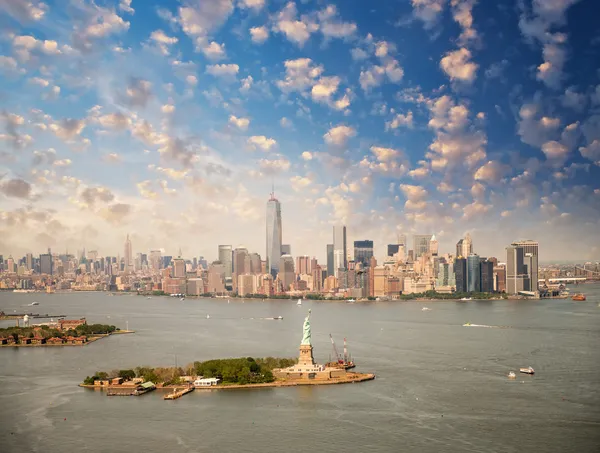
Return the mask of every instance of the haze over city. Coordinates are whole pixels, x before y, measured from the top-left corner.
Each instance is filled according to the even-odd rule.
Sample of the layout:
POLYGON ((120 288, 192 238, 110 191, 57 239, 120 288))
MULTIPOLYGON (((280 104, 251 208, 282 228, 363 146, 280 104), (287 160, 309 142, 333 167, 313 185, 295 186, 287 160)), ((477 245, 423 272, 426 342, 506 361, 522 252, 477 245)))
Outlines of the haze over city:
POLYGON ((376 257, 383 258, 398 234, 435 234, 441 251, 453 252, 457 240, 469 232, 482 256, 503 256, 505 246, 516 240, 532 238, 542 243, 542 260, 598 259, 600 207, 600 91, 597 24, 589 11, 592 1, 525 2, 509 3, 434 0, 405 2, 291 2, 258 0, 158 1, 150 5, 139 1, 71 2, 0 1, 0 100, 2 104, 0 146, 0 250, 4 255, 85 249, 117 256, 128 233, 137 252, 161 248, 171 255, 216 257, 217 244, 232 244, 265 254, 265 207, 273 186, 281 204, 283 242, 292 245, 295 254, 307 254, 324 262, 333 224, 347 225, 348 241, 373 239, 376 257))

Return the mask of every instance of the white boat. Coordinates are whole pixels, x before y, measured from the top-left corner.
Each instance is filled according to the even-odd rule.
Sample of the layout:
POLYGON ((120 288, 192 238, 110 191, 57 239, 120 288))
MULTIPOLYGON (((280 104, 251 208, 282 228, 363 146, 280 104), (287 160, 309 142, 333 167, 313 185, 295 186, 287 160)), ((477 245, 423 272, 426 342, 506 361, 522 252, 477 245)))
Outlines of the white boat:
POLYGON ((302 306, 302 300, 300 299, 299 298, 296 305, 300 306, 301 304, 302 306))
POLYGON ((422 310, 423 311, 431 311, 431 309, 427 307, 423 307, 422 310))
POLYGON ((462 298, 459 300, 464 301, 470 301, 473 299, 471 298, 462 298))
POLYGON ((39 302, 33 302, 29 305, 31 306, 35 306, 39 305, 39 302))
POLYGON ((516 379, 516 375, 512 370, 510 373, 509 371, 508 378, 511 379, 516 379))
POLYGON ((206 316, 206 319, 210 319, 210 315, 208 313, 206 316))
POLYGON ((520 368, 519 370, 521 373, 533 375, 535 373, 534 369, 530 366, 526 368, 520 368))
POLYGON ((148 295, 147 299, 151 299, 150 295, 149 297, 148 295))
POLYGON ((283 318, 282 316, 278 316, 273 318, 275 320, 282 320, 283 318))
POLYGON ((347 301, 348 303, 352 303, 357 302, 353 299, 348 299, 347 301))
POLYGON ((180 298, 180 301, 184 301, 185 300, 182 296, 182 298, 180 298))

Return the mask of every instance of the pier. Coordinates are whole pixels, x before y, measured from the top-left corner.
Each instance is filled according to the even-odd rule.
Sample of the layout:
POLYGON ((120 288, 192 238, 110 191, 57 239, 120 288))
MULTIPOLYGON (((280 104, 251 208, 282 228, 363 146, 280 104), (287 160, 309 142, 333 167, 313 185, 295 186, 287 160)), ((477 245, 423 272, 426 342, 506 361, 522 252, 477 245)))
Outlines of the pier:
POLYGON ((0 320, 21 319, 26 315, 30 318, 35 318, 39 319, 44 318, 66 318, 66 315, 63 314, 57 315, 44 314, 44 315, 29 313, 17 313, 7 314, 3 312, 0 312, 0 320))
POLYGON ((163 399, 166 400, 172 400, 177 399, 188 393, 192 392, 195 388, 190 386, 191 387, 184 388, 180 390, 175 389, 175 391, 164 396, 163 399))

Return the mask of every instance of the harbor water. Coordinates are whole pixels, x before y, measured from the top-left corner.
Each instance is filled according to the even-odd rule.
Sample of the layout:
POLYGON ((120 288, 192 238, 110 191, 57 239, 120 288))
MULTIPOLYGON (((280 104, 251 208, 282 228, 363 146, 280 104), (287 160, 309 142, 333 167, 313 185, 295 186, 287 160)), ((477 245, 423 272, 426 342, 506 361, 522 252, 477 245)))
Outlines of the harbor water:
MULTIPOLYGON (((86 317, 89 323, 102 323, 135 330, 136 334, 111 336, 84 347, 60 347, 0 348, 0 449, 3 453, 32 451, 37 452, 254 452, 258 451, 391 452, 514 452, 528 450, 548 452, 598 452, 600 447, 600 284, 578 286, 587 296, 585 303, 570 300, 381 302, 357 303, 306 301, 298 307, 295 300, 186 299, 90 293, 22 294, 0 292, 0 309, 5 312, 64 313, 70 318, 86 317), (102 392, 79 388, 77 384, 94 372, 145 366, 182 366, 193 361, 231 357, 297 356, 302 333, 302 322, 310 307, 315 360, 324 364, 331 356, 330 332, 341 349, 345 336, 359 372, 375 372, 375 381, 346 385, 193 392, 174 401, 163 401, 164 393, 158 391, 139 397, 108 398, 102 392), (518 373, 519 367, 534 367, 534 376, 518 373), (506 377, 511 370, 518 374, 514 381, 506 377), (487 327, 464 327, 465 322, 487 327), (26 306, 36 300, 40 306, 26 306)), ((2 327, 14 325, 14 321, 0 321, 2 327)))

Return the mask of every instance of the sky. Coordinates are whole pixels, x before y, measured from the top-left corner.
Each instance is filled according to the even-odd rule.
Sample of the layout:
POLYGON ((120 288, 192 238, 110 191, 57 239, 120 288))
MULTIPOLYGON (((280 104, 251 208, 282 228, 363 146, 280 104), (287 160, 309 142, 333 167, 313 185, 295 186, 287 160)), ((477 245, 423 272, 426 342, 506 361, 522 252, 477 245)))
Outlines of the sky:
POLYGON ((387 243, 396 243, 398 235, 436 234, 441 253, 454 252, 456 242, 468 232, 479 255, 504 257, 504 248, 516 239, 538 239, 541 260, 600 260, 600 33, 594 16, 594 0, 477 1, 473 0, 295 0, 0 0, 0 255, 96 249, 101 255, 122 255, 126 234, 131 236, 134 253, 163 248, 166 254, 217 258, 217 245, 243 246, 264 256, 266 203, 273 188, 282 206, 283 242, 291 244, 293 255, 306 254, 324 260, 334 224, 346 224, 349 240, 373 239, 376 257, 383 260, 387 243))

